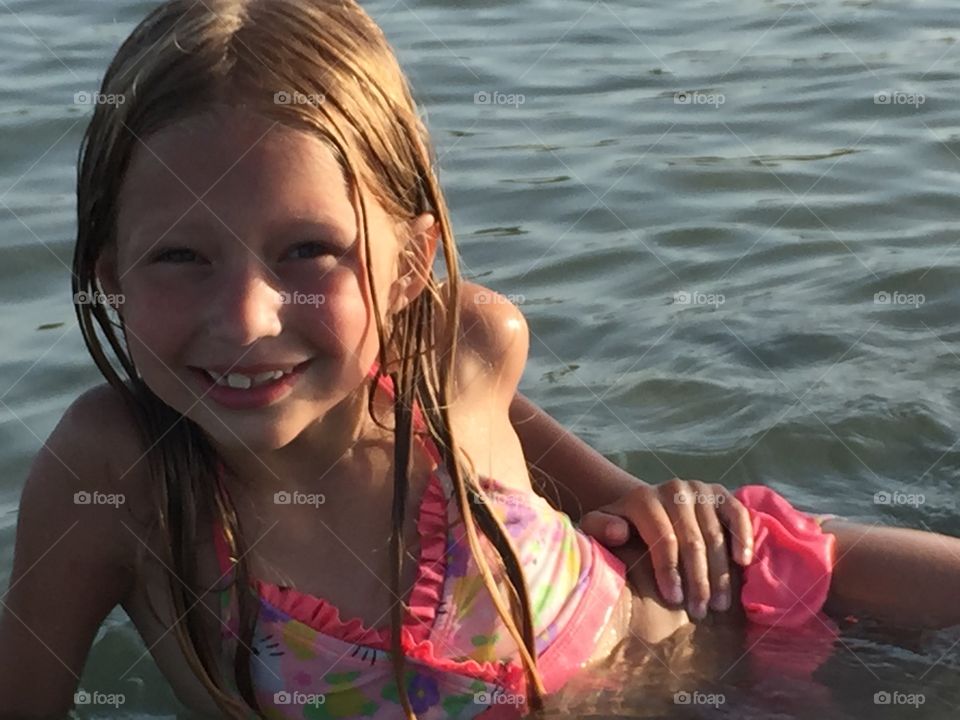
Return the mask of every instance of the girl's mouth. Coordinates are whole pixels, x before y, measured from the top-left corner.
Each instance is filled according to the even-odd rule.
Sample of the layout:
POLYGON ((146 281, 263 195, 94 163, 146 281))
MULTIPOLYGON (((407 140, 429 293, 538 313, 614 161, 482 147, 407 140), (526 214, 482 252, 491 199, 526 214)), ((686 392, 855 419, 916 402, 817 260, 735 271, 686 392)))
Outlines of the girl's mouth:
POLYGON ((270 405, 279 401, 291 393, 293 388, 312 361, 311 359, 285 370, 266 371, 254 374, 231 373, 225 376, 214 372, 195 367, 188 366, 191 373, 197 380, 203 392, 200 399, 208 398, 229 409, 238 410, 254 409, 270 405))

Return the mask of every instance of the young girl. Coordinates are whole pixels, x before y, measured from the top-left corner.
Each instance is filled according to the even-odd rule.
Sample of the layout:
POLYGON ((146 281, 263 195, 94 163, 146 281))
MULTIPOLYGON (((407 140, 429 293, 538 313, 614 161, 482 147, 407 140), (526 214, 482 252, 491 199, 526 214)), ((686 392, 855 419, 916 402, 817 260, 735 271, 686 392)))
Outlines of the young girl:
POLYGON ((516 395, 529 344, 523 316, 500 296, 461 282, 448 214, 431 163, 429 143, 401 71, 380 30, 351 0, 174 0, 156 9, 125 42, 104 78, 102 93, 125 101, 96 107, 80 160, 74 284, 79 321, 93 358, 109 382, 74 402, 35 461, 22 497, 14 568, 0 626, 0 711, 8 716, 56 716, 67 711, 96 628, 121 603, 184 704, 214 717, 317 718, 516 718, 631 636, 655 643, 732 595, 751 621, 791 626, 820 621, 819 611, 869 614, 892 622, 938 627, 959 622, 960 541, 938 535, 862 527, 803 515, 764 487, 738 490, 742 505, 720 487, 675 480, 654 491, 616 471, 516 395), (587 527, 622 548, 617 557, 532 491, 526 460, 559 479, 562 506, 587 527), (721 519, 731 530, 734 558, 744 567, 742 593, 723 550, 721 519), (677 606, 677 546, 682 546, 690 614, 677 606), (431 268, 440 244, 447 278, 438 283, 431 268), (650 547, 649 554, 626 536, 633 525, 650 547))

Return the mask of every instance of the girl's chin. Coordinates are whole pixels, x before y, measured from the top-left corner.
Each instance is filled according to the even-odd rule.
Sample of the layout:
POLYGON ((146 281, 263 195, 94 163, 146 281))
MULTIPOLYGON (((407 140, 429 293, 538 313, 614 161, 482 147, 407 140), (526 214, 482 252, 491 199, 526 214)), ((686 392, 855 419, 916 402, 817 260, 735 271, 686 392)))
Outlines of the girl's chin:
POLYGON ((236 451, 245 450, 257 453, 278 450, 292 442, 303 432, 305 425, 294 422, 278 422, 276 418, 248 418, 236 420, 231 418, 214 417, 204 412, 203 417, 193 419, 214 441, 221 449, 236 451))
POLYGON ((296 439, 298 433, 291 433, 287 435, 279 435, 275 433, 239 433, 235 436, 231 435, 216 438, 217 444, 221 449, 237 452, 252 452, 256 454, 264 454, 279 450, 288 445, 296 439))

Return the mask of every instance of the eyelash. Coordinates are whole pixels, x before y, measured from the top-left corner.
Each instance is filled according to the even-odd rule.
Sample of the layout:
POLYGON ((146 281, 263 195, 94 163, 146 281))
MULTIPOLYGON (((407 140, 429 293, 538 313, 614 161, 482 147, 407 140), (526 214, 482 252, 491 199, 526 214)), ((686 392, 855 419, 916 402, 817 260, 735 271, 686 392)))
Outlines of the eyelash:
MULTIPOLYGON (((332 249, 318 242, 312 241, 308 241, 297 244, 293 249, 298 249, 308 247, 314 247, 320 249, 318 255, 311 255, 310 257, 326 256, 335 254, 332 249)), ((299 259, 310 259, 308 258, 296 258, 299 259)))
MULTIPOLYGON (((190 250, 185 248, 170 248, 159 252, 153 257, 153 262, 164 262, 171 255, 178 253, 194 253, 190 250)), ((180 264, 179 262, 174 264, 180 264)))
MULTIPOLYGON (((320 256, 335 255, 333 251, 321 243, 312 241, 307 241, 293 246, 292 249, 297 250, 307 247, 314 247, 320 250, 318 254, 303 258, 298 257, 294 259, 309 259, 320 256)), ((167 262, 169 256, 179 253, 189 253, 196 256, 195 252, 187 248, 169 248, 159 252, 153 256, 153 262, 167 262)), ((183 264, 190 261, 179 262, 174 261, 168 261, 176 264, 183 264)))

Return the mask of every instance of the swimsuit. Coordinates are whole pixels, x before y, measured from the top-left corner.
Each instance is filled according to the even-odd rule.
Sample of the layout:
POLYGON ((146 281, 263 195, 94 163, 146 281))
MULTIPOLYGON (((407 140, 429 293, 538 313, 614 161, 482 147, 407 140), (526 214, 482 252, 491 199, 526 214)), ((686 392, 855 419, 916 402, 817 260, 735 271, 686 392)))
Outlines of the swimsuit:
MULTIPOLYGON (((515 644, 496 611, 469 550, 450 479, 437 448, 426 433, 419 408, 413 408, 414 445, 428 454, 433 466, 416 522, 421 546, 415 583, 405 603, 400 643, 406 658, 404 680, 414 712, 424 720, 443 718, 497 720, 521 717, 527 680, 515 644)), ((398 718, 403 716, 390 656, 390 621, 371 629, 358 618, 343 620, 331 602, 254 578, 249 589, 260 606, 252 645, 251 670, 255 694, 268 720, 325 720, 329 718, 398 718)), ((568 516, 552 508, 543 497, 481 476, 478 481, 517 551, 530 596, 538 669, 547 693, 556 692, 592 658, 598 643, 607 643, 612 619, 623 611, 626 584, 624 564, 599 543, 576 529, 568 516)), ((821 533, 816 520, 797 511, 770 489, 753 485, 736 492, 751 513, 755 538, 754 562, 745 569, 741 598, 749 620, 762 624, 801 625, 819 612, 826 598, 833 561, 833 536, 821 533)), ((233 584, 220 594, 224 645, 232 658, 238 632, 235 590, 233 584)), ((214 539, 221 572, 229 578, 233 564, 219 524, 214 524, 214 539)), ((381 375, 378 385, 393 397, 390 377, 381 375)), ((481 547, 493 549, 489 541, 480 533, 481 547)), ((225 675, 236 692, 231 671, 225 675)))
MULTIPOLYGON (((427 453, 434 466, 420 505, 417 526, 421 548, 415 584, 406 599, 401 638, 409 698, 418 718, 512 718, 520 715, 525 676, 515 643, 495 609, 471 554, 453 494, 452 482, 430 437, 416 434, 414 445, 427 453)), ((366 627, 361 619, 343 620, 331 602, 253 578, 251 583, 259 601, 259 614, 252 647, 251 669, 256 696, 269 719, 396 718, 403 717, 390 657, 390 621, 378 629, 366 627)), ((625 587, 625 565, 597 542, 577 530, 567 515, 558 512, 543 498, 484 477, 478 478, 493 512, 504 525, 517 552, 529 591, 539 672, 547 692, 557 691, 591 656, 625 587)), ((225 616, 222 634, 231 658, 238 631, 234 586, 221 593, 221 610, 225 616)), ((220 526, 214 525, 214 538, 222 574, 231 576, 232 567, 220 526)), ((379 383, 392 397, 391 378, 381 375, 379 383)), ((414 408, 414 430, 424 430, 423 418, 414 408)), ((481 546, 492 549, 492 544, 479 532, 481 546)))

